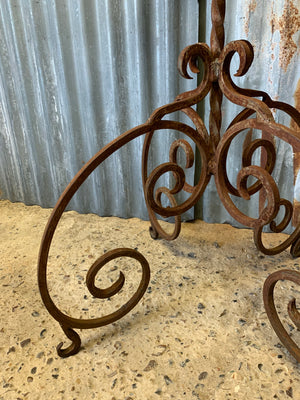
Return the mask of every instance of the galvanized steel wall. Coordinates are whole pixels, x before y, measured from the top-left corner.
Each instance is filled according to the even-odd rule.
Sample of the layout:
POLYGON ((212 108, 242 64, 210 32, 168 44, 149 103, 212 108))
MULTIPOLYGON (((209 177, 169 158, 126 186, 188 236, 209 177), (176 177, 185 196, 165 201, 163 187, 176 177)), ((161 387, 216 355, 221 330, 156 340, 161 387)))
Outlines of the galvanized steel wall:
MULTIPOLYGON (((198 0, 175 1, 157 0, 41 0, 37 1, 3 0, 0 4, 0 187, 2 198, 49 207, 54 206, 61 192, 79 169, 99 149, 123 132, 145 121, 154 109, 173 100, 178 93, 195 88, 196 82, 185 80, 178 75, 176 67, 178 54, 185 46, 198 41, 198 0)), ((227 4, 225 25, 227 42, 236 39, 249 39, 254 46, 255 60, 246 77, 236 79, 237 85, 267 91, 272 97, 300 106, 299 94, 300 0, 229 0, 227 4)), ((105 162, 88 180, 69 207, 82 212, 94 212, 101 215, 134 216, 147 218, 142 192, 140 168, 143 138, 139 138, 105 162)), ((275 175, 279 180, 283 195, 292 200, 294 195, 292 168, 292 156, 289 146, 278 142, 278 158, 275 175)), ((198 215, 211 222, 226 222, 235 223, 220 204, 213 181, 204 194, 198 215)), ((165 161, 169 146, 176 134, 172 132, 166 135, 158 134, 151 153, 151 162, 153 166, 165 161)), ((237 143, 230 160, 232 171, 230 178, 233 182, 240 167, 240 143, 237 143)), ((200 1, 200 10, 207 15, 206 29, 202 24, 199 29, 206 30, 206 42, 209 43, 210 27, 210 1, 200 1)), ((236 114, 238 108, 223 102, 224 129, 236 114)), ((251 214, 256 206, 252 203, 241 206, 251 214)), ((208 126, 208 102, 206 102, 205 120, 208 126)), ((193 182, 193 171, 189 171, 188 180, 193 182)), ((289 126, 289 120, 285 118, 279 120, 289 126)), ((192 209, 185 218, 194 217, 192 209)))
MULTIPOLYGON (((99 149, 125 131, 146 121, 154 109, 173 100, 178 93, 192 89, 196 83, 180 78, 176 68, 178 55, 183 47, 198 40, 198 0, 179 1, 155 0, 42 0, 38 1, 2 0, 0 4, 0 131, 0 187, 2 198, 50 207, 54 206, 60 194, 75 174, 99 149)), ((83 212, 93 212, 101 215, 134 216, 147 218, 143 197, 141 179, 141 158, 143 137, 120 151, 96 170, 70 204, 70 208, 83 212)), ((152 150, 151 157, 152 165, 158 164, 167 153, 175 133, 171 133, 158 144, 156 139, 156 156, 152 150)))

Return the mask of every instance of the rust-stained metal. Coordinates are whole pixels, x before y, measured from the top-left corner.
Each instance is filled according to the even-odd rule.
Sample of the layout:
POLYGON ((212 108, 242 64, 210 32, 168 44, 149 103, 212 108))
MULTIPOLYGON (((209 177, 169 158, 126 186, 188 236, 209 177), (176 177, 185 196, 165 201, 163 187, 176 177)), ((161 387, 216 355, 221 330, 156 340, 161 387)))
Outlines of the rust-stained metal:
POLYGON ((280 34, 280 41, 279 64, 282 69, 286 72, 289 65, 294 55, 297 51, 297 44, 294 39, 296 34, 300 28, 300 21, 299 2, 292 0, 286 0, 284 5, 283 12, 281 17, 276 16, 274 11, 271 19, 272 29, 274 30, 278 30, 280 34))
POLYGON ((210 41, 211 52, 216 62, 211 64, 214 77, 210 94, 210 104, 209 127, 211 141, 211 145, 215 151, 220 139, 220 134, 222 119, 221 107, 222 103, 223 95, 218 83, 218 59, 224 46, 225 36, 224 26, 225 12, 225 1, 214 1, 211 11, 212 27, 210 41))
MULTIPOLYGON (((202 79, 196 89, 180 94, 173 102, 155 110, 145 124, 136 127, 124 133, 101 150, 80 170, 63 193, 54 209, 46 227, 40 250, 38 270, 38 279, 41 296, 48 311, 60 324, 66 335, 73 343, 67 348, 62 350, 62 343, 58 347, 58 353, 62 358, 77 353, 80 347, 80 336, 73 330, 98 327, 112 323, 125 315, 138 303, 145 291, 149 281, 150 272, 148 263, 140 253, 130 249, 115 249, 103 255, 90 268, 87 275, 87 287, 92 295, 99 298, 107 298, 121 291, 125 278, 121 272, 119 279, 108 289, 98 289, 94 283, 95 276, 103 266, 112 259, 124 256, 138 260, 142 267, 142 276, 140 286, 130 300, 118 310, 105 317, 87 320, 71 318, 59 310, 50 296, 47 284, 47 264, 50 245, 58 223, 67 205, 81 185, 96 168, 117 150, 139 136, 145 135, 142 163, 143 189, 151 223, 150 233, 153 238, 160 236, 168 240, 174 240, 180 233, 180 215, 195 205, 201 197, 213 174, 220 199, 229 213, 239 222, 245 226, 253 229, 255 243, 258 249, 266 254, 276 254, 291 246, 291 254, 298 257, 300 253, 300 225, 298 224, 292 234, 278 246, 266 249, 262 240, 262 230, 267 224, 274 233, 282 232, 292 219, 296 220, 292 203, 286 199, 281 198, 278 187, 271 174, 276 160, 276 154, 274 138, 284 140, 292 146, 294 154, 300 154, 300 131, 275 122, 271 109, 276 109, 286 112, 294 122, 294 126, 300 127, 300 114, 295 108, 282 102, 274 101, 263 91, 239 88, 232 80, 230 68, 233 55, 239 55, 239 66, 236 76, 244 76, 253 62, 254 54, 252 45, 246 40, 233 41, 224 46, 224 32, 225 0, 212 0, 212 24, 211 47, 203 43, 197 43, 186 47, 179 56, 178 69, 182 76, 189 79, 188 66, 193 73, 199 73, 199 63, 203 66, 202 79), (194 154, 191 144, 185 139, 178 139, 172 144, 169 154, 169 161, 158 166, 152 171, 148 171, 148 159, 151 142, 155 132, 160 130, 174 130, 182 133, 193 142, 201 157, 201 167, 200 176, 197 183, 193 185, 186 183, 184 168, 179 165, 177 154, 179 149, 184 151, 186 158, 185 168, 191 168, 194 163, 194 154), (242 131, 247 133, 241 156, 242 167, 237 176, 237 181, 235 187, 229 180, 227 173, 227 164, 228 153, 232 142, 242 131), (223 96, 244 109, 231 122, 225 132, 221 132, 221 105, 223 96), (239 197, 248 200, 257 192, 260 192, 259 216, 255 218, 246 215, 236 207, 232 197, 239 197), (192 107, 209 95, 211 108, 208 132, 202 119, 192 107), (164 217, 175 217, 175 227, 172 233, 165 232, 159 223, 157 215, 164 217), (171 188, 157 187, 159 178, 166 173, 172 173, 176 184, 171 188), (170 114, 180 110, 190 119, 191 125, 172 120, 170 114), (178 204, 175 196, 182 190, 190 194, 189 198, 178 204), (256 149, 261 149, 261 165, 254 165, 252 158, 256 149), (281 207, 285 209, 284 218, 279 222, 275 220, 281 207), (261 138, 252 140, 253 131, 261 132, 261 138), (169 206, 163 206, 162 196, 168 198, 169 206), (255 178, 255 182, 248 186, 249 177, 255 178)), ((273 309, 272 301, 274 282, 273 278, 268 278, 265 287, 266 310, 277 334, 285 338, 273 309)), ((298 323, 294 309, 291 305, 293 320, 298 323)), ((290 343, 287 339, 285 343, 293 355, 290 343)))

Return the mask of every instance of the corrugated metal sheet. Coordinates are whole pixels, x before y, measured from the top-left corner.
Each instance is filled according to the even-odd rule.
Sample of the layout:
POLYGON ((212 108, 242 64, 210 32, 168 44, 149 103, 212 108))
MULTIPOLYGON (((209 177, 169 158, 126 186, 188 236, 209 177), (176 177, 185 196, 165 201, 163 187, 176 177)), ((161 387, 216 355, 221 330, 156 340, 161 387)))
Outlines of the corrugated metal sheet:
MULTIPOLYGON (((33 1, 5 0, 0 2, 0 127, 1 131, 0 154, 0 187, 2 198, 50 207, 55 204, 60 194, 75 174, 99 149, 125 131, 146 121, 154 109, 173 100, 178 93, 192 89, 195 84, 180 77, 176 70, 177 58, 182 48, 198 40, 198 0, 190 0, 182 2, 161 0, 142 1, 138 0, 39 0, 33 1)), ((74 198, 70 207, 81 212, 93 212, 101 215, 134 216, 147 218, 146 208, 144 204, 141 181, 141 158, 143 138, 139 138, 100 166, 74 198)), ((165 159, 174 133, 170 132, 169 138, 164 137, 159 143, 155 140, 156 155, 151 151, 151 161, 154 166, 165 159)), ((193 171, 190 175, 193 181, 193 171)))
MULTIPOLYGON (((227 1, 225 23, 226 36, 225 43, 233 40, 246 39, 250 41, 254 47, 255 57, 253 63, 245 77, 241 77, 234 79, 237 85, 241 87, 264 90, 274 99, 286 102, 299 108, 300 50, 300 0, 294 0, 247 0, 243 1, 237 0, 227 1)), ((273 176, 279 183, 281 196, 293 201, 294 194, 292 150, 289 145, 281 141, 277 141, 277 158, 276 167, 273 176)), ((205 193, 202 201, 203 217, 208 222, 228 222, 237 226, 237 224, 227 212, 221 204, 213 182, 211 182, 205 193)), ((230 153, 230 171, 229 175, 231 182, 235 184, 237 174, 241 166, 241 148, 242 140, 239 140, 230 153)), ((224 100, 222 109, 224 118, 223 125, 223 131, 236 115, 239 108, 224 100)), ((238 201, 239 206, 249 215, 257 215, 257 195, 254 201, 248 202, 238 201)), ((290 118, 277 111, 276 120, 290 127, 290 118)), ((211 25, 208 20, 206 31, 206 41, 209 43, 211 25)), ((207 0, 207 16, 210 12, 211 0, 207 0)), ((206 114, 206 122, 208 125, 208 119, 206 114)), ((208 109, 208 102, 205 107, 208 109)))
MULTIPOLYGON (((195 87, 195 81, 187 81, 179 76, 176 69, 177 57, 185 46, 198 41, 198 1, 136 0, 38 0, 34 1, 2 0, 0 5, 0 187, 2 198, 50 207, 54 205, 60 194, 81 166, 102 147, 123 132, 144 122, 154 109, 173 100, 177 94, 195 87)), ((237 39, 249 39, 255 47, 255 61, 246 77, 235 80, 239 86, 264 90, 276 99, 299 105, 300 77, 299 54, 300 45, 299 22, 300 0, 244 0, 229 0, 227 4, 225 25, 227 42, 237 39)), ((88 180, 69 206, 81 212, 94 212, 101 215, 134 216, 147 218, 142 191, 140 168, 143 138, 139 138, 105 162, 88 180)), ((279 179, 282 195, 293 200, 292 154, 288 145, 278 142, 278 154, 275 177, 279 179)), ((237 225, 220 203, 212 180, 201 202, 201 217, 210 222, 229 222, 237 225)), ((169 135, 157 135, 150 157, 152 167, 167 160, 166 155, 175 133, 170 131, 169 135)), ((230 178, 233 183, 240 166, 240 140, 230 154, 231 171, 230 178)), ((207 16, 205 40, 209 44, 211 0, 200 1, 200 8, 207 16)), ((236 114, 238 108, 223 101, 224 129, 236 114)), ((251 215, 257 207, 256 202, 240 206, 251 215)), ((208 127, 208 102, 205 103, 205 119, 208 127)), ((278 113, 281 122, 289 125, 290 121, 278 113)), ((187 179, 192 183, 194 172, 190 171, 187 179)), ((185 218, 194 217, 192 209, 185 218)), ((205 30, 204 24, 199 28, 205 30)))

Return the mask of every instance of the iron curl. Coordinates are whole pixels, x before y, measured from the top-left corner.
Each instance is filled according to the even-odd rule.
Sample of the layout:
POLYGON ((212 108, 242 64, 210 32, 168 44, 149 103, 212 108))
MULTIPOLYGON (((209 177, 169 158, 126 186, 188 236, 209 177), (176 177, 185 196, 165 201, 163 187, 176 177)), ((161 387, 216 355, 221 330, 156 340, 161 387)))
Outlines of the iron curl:
POLYGON ((252 63, 254 55, 252 45, 246 40, 238 40, 230 42, 226 45, 220 55, 219 60, 220 67, 219 74, 219 82, 220 88, 226 97, 232 102, 243 107, 255 111, 261 120, 275 122, 270 108, 262 101, 248 96, 232 81, 230 70, 231 62, 234 54, 238 53, 240 63, 237 71, 234 75, 239 77, 245 75, 249 69, 252 63))
MULTIPOLYGON (((300 349, 298 346, 290 336, 284 327, 278 315, 274 300, 274 289, 276 284, 281 280, 287 280, 300 285, 300 273, 296 271, 292 270, 283 269, 275 272, 268 276, 264 284, 263 291, 263 297, 265 309, 270 322, 275 332, 280 340, 287 349, 298 362, 300 362, 300 349)), ((288 313, 291 319, 298 329, 300 329, 300 315, 296 307, 296 301, 294 297, 288 304, 288 313)))

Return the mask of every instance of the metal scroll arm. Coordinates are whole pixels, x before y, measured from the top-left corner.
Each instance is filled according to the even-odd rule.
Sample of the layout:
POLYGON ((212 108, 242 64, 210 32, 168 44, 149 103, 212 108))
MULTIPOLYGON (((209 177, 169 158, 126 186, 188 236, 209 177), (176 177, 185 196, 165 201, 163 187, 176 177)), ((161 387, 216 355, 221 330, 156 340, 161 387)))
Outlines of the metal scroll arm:
POLYGON ((136 291, 129 300, 116 311, 100 318, 86 319, 79 319, 70 317, 61 311, 55 304, 52 299, 48 288, 47 277, 47 269, 48 259, 51 243, 56 229, 60 219, 66 207, 78 189, 93 171, 107 158, 113 153, 131 140, 147 132, 149 129, 147 123, 125 133, 98 152, 77 174, 65 190, 58 201, 50 217, 46 226, 40 248, 38 264, 38 283, 41 296, 45 306, 54 319, 58 321, 66 335, 72 342, 68 347, 63 349, 63 345, 61 342, 57 347, 58 356, 67 357, 75 354, 79 351, 81 344, 81 340, 78 334, 74 329, 89 329, 107 325, 116 321, 121 318, 133 309, 140 300, 147 289, 150 277, 150 269, 147 260, 136 250, 125 248, 120 248, 112 250, 99 257, 90 268, 87 274, 86 282, 91 295, 98 298, 107 298, 116 294, 121 290, 125 281, 125 277, 122 271, 116 282, 108 288, 104 289, 97 288, 95 285, 95 278, 97 274, 105 264, 114 259, 121 257, 126 257, 137 260, 140 264, 142 268, 142 275, 140 283, 136 291))
MULTIPOLYGON (((197 133, 194 129, 187 125, 171 121, 149 120, 148 122, 124 133, 107 145, 86 163, 69 184, 62 194, 52 212, 45 229, 40 248, 38 264, 38 283, 41 296, 45 306, 54 319, 58 321, 66 335, 72 341, 71 345, 63 349, 63 345, 61 342, 57 347, 58 356, 67 357, 75 354, 79 351, 81 344, 81 340, 78 334, 74 329, 89 329, 107 325, 112 323, 120 319, 133 309, 141 299, 147 288, 150 277, 150 269, 147 260, 136 250, 125 248, 120 248, 109 251, 97 259, 87 272, 86 283, 91 295, 98 298, 104 299, 115 295, 121 290, 125 281, 125 275, 121 272, 117 281, 108 288, 102 289, 95 286, 95 278, 98 273, 105 264, 114 259, 121 257, 126 257, 137 260, 140 264, 142 269, 142 275, 140 283, 136 291, 129 300, 116 311, 100 318, 88 319, 79 319, 70 317, 61 311, 56 305, 52 299, 48 288, 47 275, 48 256, 55 231, 65 209, 72 198, 80 187, 96 168, 112 154, 132 140, 142 135, 157 129, 166 130, 174 128, 180 130, 193 140, 195 141, 200 151, 203 151, 202 146, 205 146, 205 141, 201 140, 199 142, 197 133)), ((172 163, 174 172, 178 177, 178 185, 184 186, 184 172, 178 167, 176 163, 172 163)), ((201 193, 202 187, 200 184, 192 197, 193 202, 201 193)), ((157 195, 155 204, 159 209, 159 195, 157 195)), ((189 202, 185 202, 184 207, 190 207, 189 202)), ((163 173, 159 169, 158 174, 163 173)))

